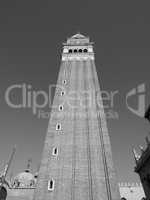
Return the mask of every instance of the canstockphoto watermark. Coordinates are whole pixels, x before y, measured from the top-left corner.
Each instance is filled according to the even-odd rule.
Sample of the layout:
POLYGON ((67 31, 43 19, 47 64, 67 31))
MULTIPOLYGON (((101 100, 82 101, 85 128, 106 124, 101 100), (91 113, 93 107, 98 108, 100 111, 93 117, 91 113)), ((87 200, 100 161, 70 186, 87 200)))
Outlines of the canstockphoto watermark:
POLYGON ((35 90, 31 85, 23 83, 24 84, 15 84, 8 87, 5 93, 5 100, 8 106, 15 109, 30 108, 32 111, 34 115, 38 113, 40 109, 47 108, 53 108, 58 109, 59 104, 60 105, 64 105, 70 109, 81 108, 79 109, 94 108, 98 109, 103 108, 110 109, 114 108, 115 103, 115 99, 118 93, 118 91, 101 91, 97 92, 97 91, 91 89, 87 90, 70 90, 66 91, 64 87, 60 85, 49 85, 47 91, 41 90, 35 90), (58 97, 59 103, 53 104, 52 99, 53 101, 53 96, 55 90, 55 95, 58 97))

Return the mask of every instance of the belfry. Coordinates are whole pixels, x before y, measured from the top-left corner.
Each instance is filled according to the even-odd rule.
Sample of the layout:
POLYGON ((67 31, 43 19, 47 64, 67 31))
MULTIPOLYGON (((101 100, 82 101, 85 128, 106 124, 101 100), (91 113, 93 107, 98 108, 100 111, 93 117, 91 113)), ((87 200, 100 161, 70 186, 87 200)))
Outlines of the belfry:
POLYGON ((93 48, 93 44, 88 37, 80 34, 77 34, 67 39, 67 43, 63 43, 63 49, 60 70, 56 87, 47 133, 46 135, 37 184, 34 194, 33 200, 120 200, 120 195, 113 164, 111 147, 103 105, 95 64, 95 60, 93 48))

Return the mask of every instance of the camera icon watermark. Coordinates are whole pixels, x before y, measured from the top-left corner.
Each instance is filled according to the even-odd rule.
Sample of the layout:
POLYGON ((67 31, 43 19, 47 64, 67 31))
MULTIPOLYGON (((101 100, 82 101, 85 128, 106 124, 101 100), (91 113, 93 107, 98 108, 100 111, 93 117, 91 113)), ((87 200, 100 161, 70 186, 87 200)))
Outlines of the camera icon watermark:
POLYGON ((143 117, 145 113, 146 105, 146 87, 145 83, 143 83, 137 86, 137 87, 130 90, 126 95, 126 105, 128 109, 129 110, 136 115, 140 117, 143 117), (129 104, 129 101, 134 98, 135 98, 136 98, 137 102, 137 105, 134 107, 129 104))

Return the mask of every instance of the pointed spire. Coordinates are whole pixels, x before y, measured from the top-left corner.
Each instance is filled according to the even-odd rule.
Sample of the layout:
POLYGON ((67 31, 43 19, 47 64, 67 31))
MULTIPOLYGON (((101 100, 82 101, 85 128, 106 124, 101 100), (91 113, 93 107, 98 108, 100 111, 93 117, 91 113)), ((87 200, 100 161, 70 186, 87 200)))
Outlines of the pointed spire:
POLYGON ((5 178, 9 170, 11 164, 14 157, 14 155, 16 151, 16 145, 15 145, 12 150, 10 157, 7 163, 6 163, 3 175, 5 178))
POLYGON ((136 164, 137 162, 138 161, 140 157, 134 148, 132 150, 134 157, 136 164))

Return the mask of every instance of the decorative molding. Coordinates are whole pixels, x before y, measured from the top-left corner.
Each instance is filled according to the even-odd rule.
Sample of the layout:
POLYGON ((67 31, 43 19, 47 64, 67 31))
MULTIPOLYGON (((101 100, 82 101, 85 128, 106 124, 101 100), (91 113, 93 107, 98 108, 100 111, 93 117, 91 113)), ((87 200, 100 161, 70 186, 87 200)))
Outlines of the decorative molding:
POLYGON ((141 183, 133 182, 132 183, 128 182, 121 182, 117 184, 120 186, 118 187, 128 187, 126 188, 131 187, 141 187, 142 189, 142 184, 141 183))
POLYGON ((68 55, 63 55, 62 57, 62 61, 73 60, 89 60, 87 59, 92 60, 94 60, 94 55, 81 55, 83 56, 78 55, 74 55, 66 56, 68 55))

